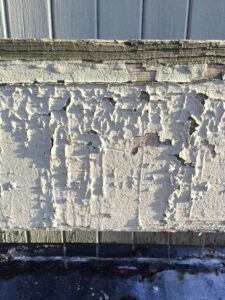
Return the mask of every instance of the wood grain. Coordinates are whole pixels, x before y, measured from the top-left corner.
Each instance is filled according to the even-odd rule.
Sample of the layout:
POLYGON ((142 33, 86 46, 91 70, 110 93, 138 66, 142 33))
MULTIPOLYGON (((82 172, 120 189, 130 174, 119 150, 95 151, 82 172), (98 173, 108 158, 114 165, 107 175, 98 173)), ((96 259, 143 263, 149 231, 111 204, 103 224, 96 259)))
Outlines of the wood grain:
POLYGON ((24 243, 35 243, 60 244, 64 243, 85 244, 119 244, 142 245, 156 245, 177 246, 191 246, 210 247, 225 246, 225 233, 213 231, 209 232, 185 231, 169 232, 130 231, 94 231, 77 229, 72 231, 48 230, 34 230, 26 231, 22 230, 18 231, 14 230, 5 230, 0 232, 0 241, 2 244, 13 243, 17 244, 24 243), (100 238, 98 242, 97 238, 97 234, 100 238))
POLYGON ((134 62, 136 63, 146 61, 150 62, 154 64, 160 63, 164 64, 168 63, 175 64, 197 63, 220 64, 225 64, 225 41, 124 41, 80 40, 69 40, 65 41, 53 40, 6 40, 2 39, 0 42, 0 60, 11 60, 15 59, 32 60, 72 60, 95 61, 101 62, 106 60, 109 61, 116 60, 126 62, 134 62))

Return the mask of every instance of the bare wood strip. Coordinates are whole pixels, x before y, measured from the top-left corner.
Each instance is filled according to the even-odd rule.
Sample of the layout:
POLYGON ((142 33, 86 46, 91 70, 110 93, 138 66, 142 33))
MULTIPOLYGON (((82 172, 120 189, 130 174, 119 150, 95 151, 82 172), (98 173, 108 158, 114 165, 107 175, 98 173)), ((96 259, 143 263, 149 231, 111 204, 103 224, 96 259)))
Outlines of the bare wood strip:
MULTIPOLYGON (((85 244, 119 244, 142 245, 168 245, 166 244, 177 246, 207 246, 212 247, 221 246, 225 246, 225 233, 213 231, 209 232, 188 231, 168 232, 158 232, 136 231, 135 232, 129 231, 94 231, 77 229, 72 231, 64 231, 66 243, 85 244), (98 242, 97 237, 98 234, 100 238, 98 242)), ((59 243, 63 243, 61 232, 60 230, 32 230, 28 231, 30 237, 30 241, 27 241, 26 236, 26 231, 22 230, 4 230, 0 232, 0 244, 13 243, 45 243, 50 244, 59 243)))
POLYGON ((200 63, 204 63, 225 64, 225 41, 153 41, 133 40, 129 41, 79 40, 71 41, 67 40, 63 41, 57 40, 18 40, 4 39, 0 41, 0 60, 13 60, 17 59, 26 60, 71 60, 94 61, 113 61, 117 60, 126 62, 131 61, 139 62, 148 61, 155 63, 187 64, 200 63))

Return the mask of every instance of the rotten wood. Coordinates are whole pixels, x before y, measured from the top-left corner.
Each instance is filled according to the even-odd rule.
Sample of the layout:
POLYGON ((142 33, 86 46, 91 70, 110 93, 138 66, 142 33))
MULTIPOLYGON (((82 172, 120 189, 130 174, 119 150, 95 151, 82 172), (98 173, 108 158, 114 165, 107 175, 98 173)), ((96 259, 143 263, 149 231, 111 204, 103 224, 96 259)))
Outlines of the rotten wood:
POLYGON ((149 61, 153 63, 172 64, 194 64, 198 63, 225 64, 225 41, 208 41, 176 40, 165 41, 137 40, 120 41, 116 40, 44 40, 31 40, 33 39, 24 40, 0 39, 0 60, 69 60, 92 61, 114 61, 114 60, 127 62, 132 61, 138 62, 149 61))

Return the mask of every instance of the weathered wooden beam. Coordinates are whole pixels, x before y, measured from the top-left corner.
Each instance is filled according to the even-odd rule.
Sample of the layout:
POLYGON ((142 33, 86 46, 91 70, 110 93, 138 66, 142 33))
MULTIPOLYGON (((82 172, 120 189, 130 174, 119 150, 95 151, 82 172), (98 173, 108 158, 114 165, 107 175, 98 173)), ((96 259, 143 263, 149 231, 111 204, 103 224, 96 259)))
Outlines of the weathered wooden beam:
POLYGON ((107 231, 87 230, 75 229, 66 231, 56 230, 2 230, 0 233, 0 244, 11 243, 21 244, 28 243, 53 244, 64 243, 87 244, 111 244, 144 245, 163 245, 170 246, 168 245, 185 246, 207 246, 212 247, 221 246, 225 246, 225 233, 221 232, 213 231, 202 232, 198 231, 178 231, 174 232, 160 231, 156 232, 144 231, 107 231))
POLYGON ((135 40, 120 41, 116 40, 49 40, 22 40, 2 39, 0 42, 0 60, 13 60, 17 59, 28 60, 73 60, 96 61, 111 61, 115 60, 127 62, 130 61, 141 61, 146 60, 155 63, 159 62, 165 64, 169 63, 173 64, 196 63, 212 63, 225 64, 225 41, 209 41, 175 40, 169 41, 135 40))

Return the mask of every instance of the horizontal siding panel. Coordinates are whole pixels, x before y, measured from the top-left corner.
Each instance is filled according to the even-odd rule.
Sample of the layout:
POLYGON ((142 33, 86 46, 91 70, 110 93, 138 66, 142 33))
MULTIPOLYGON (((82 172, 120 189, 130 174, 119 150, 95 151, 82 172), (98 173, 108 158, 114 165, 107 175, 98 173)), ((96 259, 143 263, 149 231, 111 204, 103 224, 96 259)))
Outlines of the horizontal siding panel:
POLYGON ((144 0, 143 27, 143 38, 148 39, 181 39, 186 38, 186 26, 188 11, 188 0, 144 0))
POLYGON ((225 39, 225 0, 191 0, 191 11, 189 27, 189 39, 225 39))
POLYGON ((96 38, 97 36, 96 29, 97 25, 96 14, 96 0, 53 0, 52 5, 54 30, 53 28, 54 38, 67 39, 75 39, 96 38))
POLYGON ((47 38, 51 37, 51 28, 49 28, 49 11, 48 4, 49 4, 48 0, 6 0, 6 6, 8 18, 9 26, 9 37, 14 38, 47 38))
POLYGON ((142 19, 141 21, 142 11, 142 0, 131 0, 133 1, 127 0, 99 0, 98 11, 99 38, 106 39, 136 39, 141 38, 141 27, 142 19))

